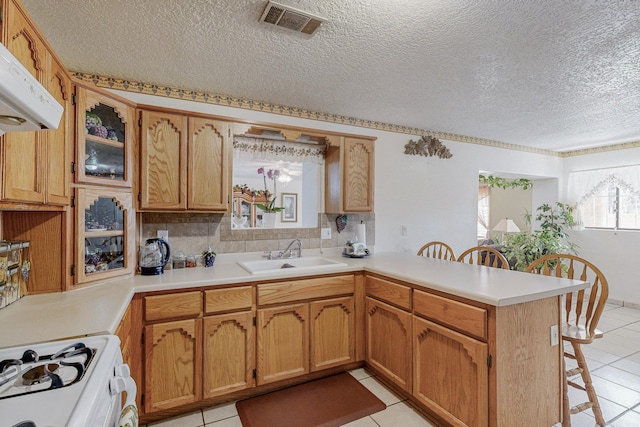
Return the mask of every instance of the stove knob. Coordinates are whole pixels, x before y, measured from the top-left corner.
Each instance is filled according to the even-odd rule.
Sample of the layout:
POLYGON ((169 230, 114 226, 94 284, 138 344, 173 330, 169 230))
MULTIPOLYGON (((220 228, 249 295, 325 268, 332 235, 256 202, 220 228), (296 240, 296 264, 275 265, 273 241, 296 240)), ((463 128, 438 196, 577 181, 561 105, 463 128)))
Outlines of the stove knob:
POLYGON ((111 395, 115 395, 119 394, 124 391, 125 391, 126 387, 126 382, 124 378, 119 377, 117 378, 111 378, 110 381, 110 391, 111 395))
POLYGON ((119 365, 115 366, 114 371, 115 376, 118 377, 130 377, 131 375, 130 369, 128 365, 129 364, 124 363, 119 365))

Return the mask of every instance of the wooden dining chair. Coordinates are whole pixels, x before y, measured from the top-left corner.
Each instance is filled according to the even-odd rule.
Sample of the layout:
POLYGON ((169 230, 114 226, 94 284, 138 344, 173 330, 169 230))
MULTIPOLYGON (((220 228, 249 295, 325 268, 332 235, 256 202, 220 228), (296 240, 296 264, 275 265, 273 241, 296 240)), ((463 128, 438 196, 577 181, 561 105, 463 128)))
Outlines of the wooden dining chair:
POLYGON ((431 241, 421 247, 417 253, 417 255, 422 256, 452 261, 456 260, 454 253, 451 247, 445 243, 440 241, 431 241))
POLYGON ((567 294, 564 298, 564 312, 562 322, 562 340, 570 343, 573 349, 573 354, 564 349, 564 357, 577 361, 577 367, 573 369, 563 369, 564 376, 563 389, 564 394, 563 417, 563 426, 570 426, 570 416, 591 408, 598 426, 604 426, 605 422, 581 345, 591 343, 594 339, 603 337, 603 332, 597 329, 597 325, 604 309, 608 296, 608 282, 600 270, 590 262, 577 256, 568 254, 554 254, 541 257, 531 263, 524 271, 550 276, 563 277, 576 280, 588 281, 591 285, 589 289, 567 294), (568 397, 568 386, 585 391, 589 401, 570 407, 568 397), (584 386, 576 383, 569 379, 580 373, 584 386))
POLYGON ((465 262, 470 264, 474 264, 505 269, 509 269, 509 263, 503 254, 499 251, 497 249, 485 246, 478 246, 467 249, 457 259, 458 262, 465 262))

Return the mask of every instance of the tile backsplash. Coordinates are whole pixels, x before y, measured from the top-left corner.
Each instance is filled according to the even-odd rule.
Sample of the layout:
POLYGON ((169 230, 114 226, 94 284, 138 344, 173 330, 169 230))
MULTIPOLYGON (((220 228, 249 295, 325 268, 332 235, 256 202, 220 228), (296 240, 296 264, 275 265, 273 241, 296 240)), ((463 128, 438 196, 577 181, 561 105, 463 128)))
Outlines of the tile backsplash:
POLYGON ((303 249, 343 247, 347 240, 354 239, 357 224, 362 221, 366 226, 367 245, 371 247, 375 244, 375 214, 347 214, 347 226, 338 234, 336 223, 337 214, 319 214, 319 226, 315 228, 248 229, 231 230, 231 214, 199 213, 159 213, 143 212, 141 224, 141 238, 145 240, 156 236, 158 230, 168 230, 169 240, 172 252, 198 255, 209 246, 217 253, 258 252, 272 250, 283 250, 293 239, 301 239, 303 249), (331 239, 320 240, 321 227, 331 227, 331 239))

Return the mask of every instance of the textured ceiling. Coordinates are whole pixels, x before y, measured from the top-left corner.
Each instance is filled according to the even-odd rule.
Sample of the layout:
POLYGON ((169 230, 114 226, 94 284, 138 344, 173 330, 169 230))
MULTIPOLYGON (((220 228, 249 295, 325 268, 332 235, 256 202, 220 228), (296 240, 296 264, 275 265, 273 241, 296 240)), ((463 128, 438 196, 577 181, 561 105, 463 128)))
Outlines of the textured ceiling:
POLYGON ((327 18, 328 22, 312 37, 258 22, 267 0, 21 0, 69 70, 115 78, 231 96, 367 120, 488 139, 547 150, 564 151, 640 140, 640 5, 637 1, 393 0, 280 0, 284 3, 327 18))

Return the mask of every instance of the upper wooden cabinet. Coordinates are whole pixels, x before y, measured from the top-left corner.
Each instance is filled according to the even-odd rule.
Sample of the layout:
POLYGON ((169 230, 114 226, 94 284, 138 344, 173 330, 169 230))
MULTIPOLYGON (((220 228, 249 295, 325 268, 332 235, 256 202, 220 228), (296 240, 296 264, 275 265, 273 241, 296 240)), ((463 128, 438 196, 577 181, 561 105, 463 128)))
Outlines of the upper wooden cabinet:
POLYGON ((76 258, 77 284, 95 281, 133 273, 136 262, 135 240, 134 236, 135 224, 135 215, 133 210, 131 193, 127 190, 113 190, 101 187, 86 188, 77 187, 76 258))
POLYGON ((189 117, 185 114, 141 110, 140 151, 140 209, 157 210, 190 210, 227 212, 230 208, 231 155, 232 151, 229 123, 222 121, 198 117, 189 117))
POLYGON ((64 108, 63 114, 58 129, 41 132, 46 136, 46 163, 45 168, 47 176, 46 190, 47 194, 46 201, 50 204, 68 205, 70 201, 71 161, 72 156, 74 128, 73 124, 74 116, 72 106, 72 84, 64 66, 48 52, 47 57, 47 81, 46 88, 64 108))
POLYGON ((81 86, 77 86, 76 94, 77 102, 76 108, 77 140, 77 171, 76 182, 88 184, 98 184, 111 186, 132 187, 132 152, 134 109, 119 97, 81 86))
POLYGON ((140 152, 140 208, 145 209, 186 209, 186 194, 187 116, 151 111, 141 111, 140 152))
POLYGON ((228 211, 230 204, 231 168, 232 141, 230 135, 230 124, 226 122, 202 118, 190 117, 188 122, 189 136, 187 153, 188 157, 188 177, 187 190, 188 198, 187 205, 188 209, 223 211, 228 211))
POLYGON ((3 22, 1 40, 6 47, 24 66, 65 108, 58 130, 8 133, 0 137, 2 154, 2 200, 13 202, 22 202, 40 204, 68 205, 70 200, 69 182, 70 178, 70 153, 71 127, 70 122, 72 115, 70 107, 71 97, 69 76, 41 36, 39 31, 16 0, 2 1, 3 22))
POLYGON ((326 160, 325 211, 333 213, 372 213, 374 209, 373 195, 374 187, 374 140, 349 137, 343 137, 340 142, 339 146, 331 146, 327 148, 326 160))

